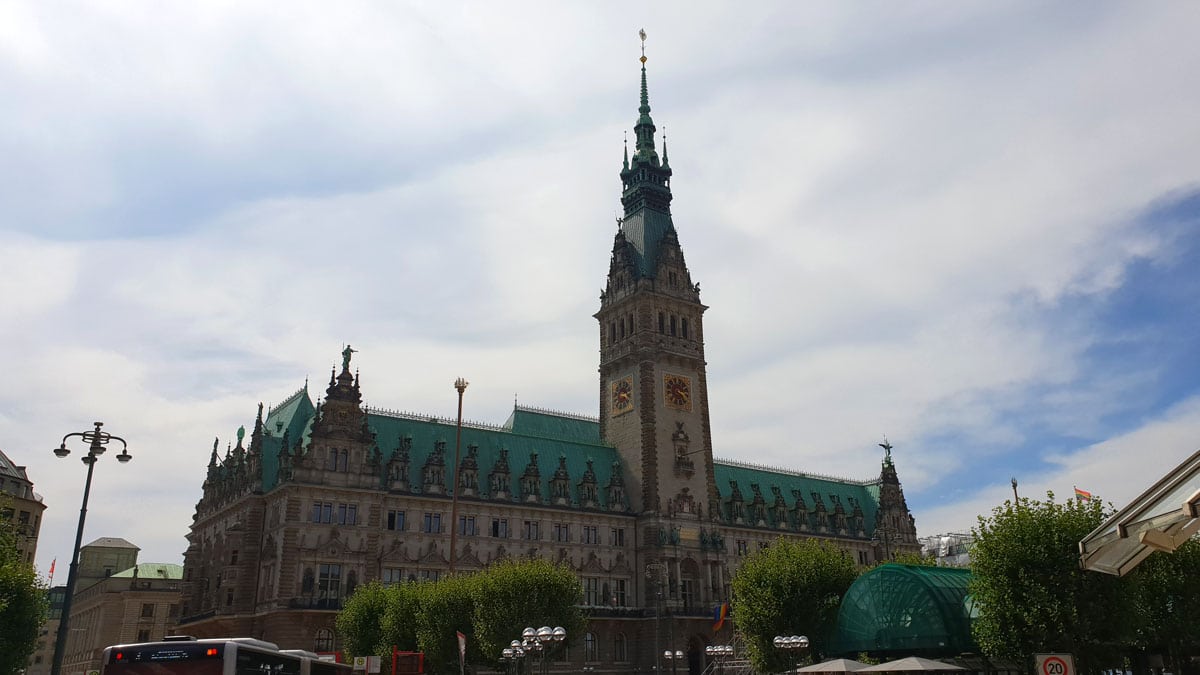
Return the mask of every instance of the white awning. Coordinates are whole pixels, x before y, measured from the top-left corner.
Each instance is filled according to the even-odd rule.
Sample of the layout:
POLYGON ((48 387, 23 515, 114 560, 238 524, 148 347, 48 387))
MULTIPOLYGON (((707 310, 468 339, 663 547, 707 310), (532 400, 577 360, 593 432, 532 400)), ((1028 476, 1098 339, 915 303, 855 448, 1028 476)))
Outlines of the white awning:
POLYGON ((1084 569, 1120 576, 1127 574, 1154 551, 1172 552, 1200 530, 1200 450, 1080 541, 1081 563, 1084 569))

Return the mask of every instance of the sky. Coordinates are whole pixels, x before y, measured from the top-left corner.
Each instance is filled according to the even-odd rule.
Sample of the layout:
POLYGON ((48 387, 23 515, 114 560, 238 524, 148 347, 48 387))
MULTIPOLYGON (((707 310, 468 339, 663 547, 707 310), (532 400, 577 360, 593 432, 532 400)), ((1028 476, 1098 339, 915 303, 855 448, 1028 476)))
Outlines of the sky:
POLYGON ((121 536, 140 547, 142 562, 180 562, 214 436, 224 449, 262 402, 270 407, 310 381, 318 395, 346 342, 353 345, 367 405, 453 417, 456 377, 468 378, 466 419, 502 424, 514 403, 590 415, 597 413, 598 310, 618 215, 622 140, 637 120, 639 29, 644 28, 652 116, 670 145, 674 220, 693 279, 702 286, 713 446, 718 457, 858 479, 877 477, 886 436, 920 535, 967 530, 1009 496, 1015 476, 1022 496, 1067 498, 1076 485, 1119 507, 1200 447, 1200 89, 1200 4, 1183 2, 486 3, 425 2, 75 2, 0 0, 0 362, 10 385, 0 389, 0 449, 27 470, 47 505, 36 561, 41 571, 69 560, 85 475, 80 442, 65 461, 51 454, 64 434, 88 430, 96 419, 127 442, 134 461, 121 465, 105 454, 96 466, 84 541, 121 536))

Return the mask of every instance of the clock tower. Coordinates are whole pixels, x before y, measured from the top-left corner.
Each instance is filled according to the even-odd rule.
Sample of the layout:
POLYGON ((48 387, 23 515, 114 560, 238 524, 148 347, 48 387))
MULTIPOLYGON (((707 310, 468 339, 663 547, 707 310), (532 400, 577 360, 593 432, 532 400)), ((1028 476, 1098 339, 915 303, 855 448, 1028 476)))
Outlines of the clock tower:
POLYGON ((629 474, 633 510, 640 514, 696 516, 711 512, 717 496, 714 478, 703 339, 703 313, 699 285, 691 279, 671 216, 670 169, 665 140, 661 160, 656 148, 643 53, 641 73, 641 97, 632 158, 626 146, 621 178, 623 212, 615 237, 606 286, 601 294, 601 309, 595 314, 600 330, 600 435, 619 450, 629 474))

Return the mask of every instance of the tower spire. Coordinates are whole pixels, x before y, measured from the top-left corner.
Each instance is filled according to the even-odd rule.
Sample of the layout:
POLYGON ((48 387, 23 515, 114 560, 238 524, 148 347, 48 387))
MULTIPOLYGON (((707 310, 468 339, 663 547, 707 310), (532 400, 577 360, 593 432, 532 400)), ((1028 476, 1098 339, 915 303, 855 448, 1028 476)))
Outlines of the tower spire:
POLYGON ((641 90, 639 112, 639 116, 635 129, 636 140, 635 149, 635 163, 647 163, 653 166, 660 166, 654 143, 655 126, 650 115, 651 109, 649 103, 647 79, 645 63, 646 63, 645 48, 646 33, 644 29, 639 31, 639 35, 642 41, 641 70, 641 90))

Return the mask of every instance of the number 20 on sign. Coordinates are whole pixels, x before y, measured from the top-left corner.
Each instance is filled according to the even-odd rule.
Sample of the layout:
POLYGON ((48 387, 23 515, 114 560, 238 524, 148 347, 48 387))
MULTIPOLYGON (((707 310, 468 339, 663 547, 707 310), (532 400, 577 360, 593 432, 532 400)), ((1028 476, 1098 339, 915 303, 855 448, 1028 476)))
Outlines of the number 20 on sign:
POLYGON ((1037 671, 1037 675, 1076 675, 1075 667, 1072 654, 1035 654, 1037 671))

